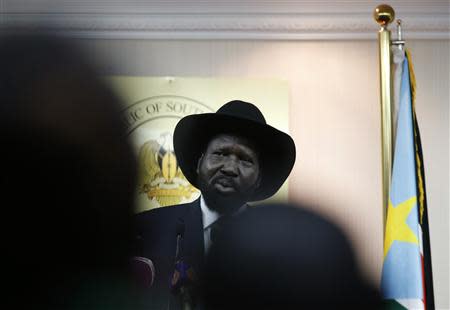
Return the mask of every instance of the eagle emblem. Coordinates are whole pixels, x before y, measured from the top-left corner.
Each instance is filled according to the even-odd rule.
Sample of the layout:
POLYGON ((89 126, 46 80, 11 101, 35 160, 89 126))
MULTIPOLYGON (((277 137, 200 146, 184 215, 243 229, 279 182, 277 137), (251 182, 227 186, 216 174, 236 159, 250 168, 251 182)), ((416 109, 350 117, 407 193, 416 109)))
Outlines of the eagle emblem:
POLYGON ((146 195, 149 200, 156 201, 160 207, 191 201, 193 196, 200 192, 189 183, 179 168, 175 154, 173 150, 172 137, 171 133, 163 133, 158 140, 148 140, 140 147, 138 155, 139 170, 138 189, 138 193, 146 195))

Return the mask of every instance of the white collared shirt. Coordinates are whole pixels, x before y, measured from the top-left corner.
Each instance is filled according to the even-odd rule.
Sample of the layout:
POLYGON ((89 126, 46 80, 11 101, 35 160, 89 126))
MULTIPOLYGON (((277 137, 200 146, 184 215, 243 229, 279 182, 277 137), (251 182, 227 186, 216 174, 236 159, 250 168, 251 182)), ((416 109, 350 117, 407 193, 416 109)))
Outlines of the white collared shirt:
MULTIPOLYGON (((212 210, 208 207, 202 195, 200 197, 200 205, 202 213, 202 218, 204 238, 204 246, 205 254, 207 253, 211 245, 211 227, 221 216, 219 212, 212 210)), ((239 214, 246 209, 247 205, 245 204, 239 208, 233 215, 239 214)))
POLYGON ((200 205, 202 213, 202 218, 204 237, 204 247, 205 253, 207 253, 211 244, 211 240, 210 235, 212 224, 213 224, 220 218, 220 214, 216 211, 210 209, 207 205, 202 195, 200 197, 200 205))

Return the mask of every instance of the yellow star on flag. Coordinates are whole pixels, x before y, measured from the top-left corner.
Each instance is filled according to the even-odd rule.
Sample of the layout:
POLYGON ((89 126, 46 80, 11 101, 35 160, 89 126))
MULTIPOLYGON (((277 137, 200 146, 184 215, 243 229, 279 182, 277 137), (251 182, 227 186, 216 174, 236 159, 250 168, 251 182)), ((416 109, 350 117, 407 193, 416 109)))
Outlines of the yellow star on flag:
POLYGON ((400 203, 395 207, 389 199, 388 213, 387 214, 386 231, 384 247, 384 256, 385 258, 392 244, 395 240, 405 242, 413 243, 418 245, 418 240, 416 235, 411 229, 406 222, 408 216, 411 210, 414 206, 416 202, 416 196, 411 197, 411 198, 400 203))

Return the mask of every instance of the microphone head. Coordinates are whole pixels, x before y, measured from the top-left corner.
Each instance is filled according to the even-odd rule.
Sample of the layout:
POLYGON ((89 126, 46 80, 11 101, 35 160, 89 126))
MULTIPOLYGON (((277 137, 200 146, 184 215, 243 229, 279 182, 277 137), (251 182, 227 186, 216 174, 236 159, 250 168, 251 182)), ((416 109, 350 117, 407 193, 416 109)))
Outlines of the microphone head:
POLYGON ((182 260, 176 262, 174 272, 170 281, 170 288, 173 294, 177 295, 182 287, 190 287, 196 284, 197 280, 196 274, 193 268, 188 264, 182 260))
POLYGON ((139 288, 146 289, 151 287, 154 281, 155 275, 155 270, 153 262, 149 259, 145 257, 136 256, 131 258, 131 270, 134 282, 139 288))

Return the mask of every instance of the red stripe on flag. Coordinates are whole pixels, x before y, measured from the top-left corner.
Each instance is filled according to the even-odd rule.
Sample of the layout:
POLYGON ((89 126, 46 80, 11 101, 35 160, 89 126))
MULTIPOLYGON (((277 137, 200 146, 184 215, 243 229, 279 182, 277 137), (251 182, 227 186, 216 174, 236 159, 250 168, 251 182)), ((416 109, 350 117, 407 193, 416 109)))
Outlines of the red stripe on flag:
POLYGON ((422 279, 423 297, 424 310, 428 309, 427 308, 426 299, 426 295, 425 278, 424 261, 423 255, 421 252, 420 258, 421 256, 421 261, 422 279))

